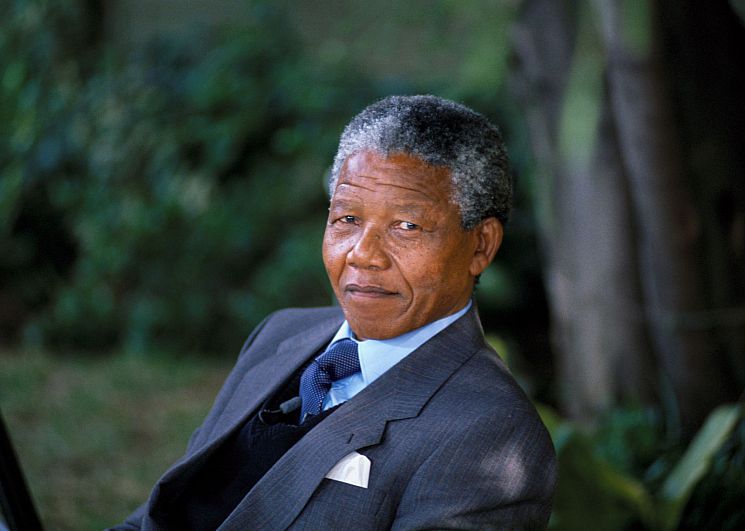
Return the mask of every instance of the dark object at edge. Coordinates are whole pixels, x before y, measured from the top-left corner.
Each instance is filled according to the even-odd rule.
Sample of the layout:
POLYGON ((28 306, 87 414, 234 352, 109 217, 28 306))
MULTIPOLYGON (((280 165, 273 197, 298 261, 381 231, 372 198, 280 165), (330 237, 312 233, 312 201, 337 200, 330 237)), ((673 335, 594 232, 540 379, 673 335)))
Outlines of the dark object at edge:
MULTIPOLYGON (((0 504, 5 520, 11 531, 39 531, 43 529, 35 509, 13 448, 1 414, 0 415, 0 504)), ((0 520, 0 529, 4 528, 0 520)))

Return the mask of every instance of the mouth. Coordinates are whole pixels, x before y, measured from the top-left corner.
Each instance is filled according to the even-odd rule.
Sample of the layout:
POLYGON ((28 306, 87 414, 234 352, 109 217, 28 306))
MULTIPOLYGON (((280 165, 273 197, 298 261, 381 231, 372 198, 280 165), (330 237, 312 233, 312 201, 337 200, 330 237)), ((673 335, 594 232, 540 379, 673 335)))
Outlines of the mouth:
POLYGON ((397 292, 390 291, 379 286, 371 285, 367 285, 347 284, 344 289, 345 293, 356 297, 369 298, 376 298, 394 296, 398 294, 397 292))

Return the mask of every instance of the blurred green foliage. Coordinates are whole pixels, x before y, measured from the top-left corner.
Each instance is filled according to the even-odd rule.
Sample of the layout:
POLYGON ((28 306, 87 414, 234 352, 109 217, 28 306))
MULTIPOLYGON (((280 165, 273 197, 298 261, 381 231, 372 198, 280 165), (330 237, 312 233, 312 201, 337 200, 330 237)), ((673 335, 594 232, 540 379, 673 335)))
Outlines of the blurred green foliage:
POLYGON ((703 530, 737 530, 745 525, 745 419, 740 405, 724 405, 712 412, 702 428, 687 447, 669 439, 664 432, 663 420, 657 412, 648 409, 630 408, 611 410, 594 430, 586 430, 557 416, 545 407, 540 411, 552 435, 559 461, 559 482, 554 503, 554 510, 549 528, 553 530, 595 529, 611 531, 637 529, 656 531, 692 529, 703 530))
POLYGON ((231 346, 270 310, 293 304, 327 304, 331 301, 320 259, 325 203, 323 181, 341 128, 351 115, 377 96, 373 84, 361 76, 347 76, 348 67, 340 63, 311 64, 279 12, 262 3, 254 3, 250 26, 220 34, 198 55, 187 47, 160 43, 126 61, 112 52, 87 59, 78 56, 84 44, 69 38, 83 22, 85 11, 74 2, 16 2, 3 22, 0 61, 8 64, 3 79, 0 155, 2 162, 2 248, 0 269, 6 282, 1 293, 10 314, 2 324, 10 335, 21 320, 27 343, 96 347, 119 345, 131 350, 165 348, 182 351, 212 351, 231 346), (90 74, 83 74, 85 66, 95 66, 90 74))

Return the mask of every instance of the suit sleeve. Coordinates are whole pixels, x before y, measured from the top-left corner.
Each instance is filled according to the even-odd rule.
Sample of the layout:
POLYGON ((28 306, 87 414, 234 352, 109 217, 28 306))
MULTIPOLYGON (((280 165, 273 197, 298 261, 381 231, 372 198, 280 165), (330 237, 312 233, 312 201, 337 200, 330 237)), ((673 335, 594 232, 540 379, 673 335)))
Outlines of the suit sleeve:
MULTIPOLYGON (((142 521, 146 513, 148 503, 144 503, 125 519, 124 523, 109 528, 105 531, 135 531, 141 529, 142 525, 142 521)), ((234 370, 227 378, 209 415, 208 418, 221 410, 221 405, 224 401, 219 399, 225 394, 225 390, 231 388, 232 384, 232 380, 238 379, 241 375, 236 374, 234 370)), ((239 354, 239 359, 243 358, 257 336, 274 314, 268 316, 254 329, 245 342, 239 354)), ((185 455, 187 455, 195 449, 203 425, 204 423, 196 428, 189 438, 185 455)))
POLYGON ((403 494, 392 529, 400 530, 429 529, 545 529, 551 512, 551 500, 555 483, 555 452, 545 429, 535 414, 531 411, 509 416, 516 422, 496 427, 493 418, 482 418, 444 440, 422 464, 412 477, 403 494))

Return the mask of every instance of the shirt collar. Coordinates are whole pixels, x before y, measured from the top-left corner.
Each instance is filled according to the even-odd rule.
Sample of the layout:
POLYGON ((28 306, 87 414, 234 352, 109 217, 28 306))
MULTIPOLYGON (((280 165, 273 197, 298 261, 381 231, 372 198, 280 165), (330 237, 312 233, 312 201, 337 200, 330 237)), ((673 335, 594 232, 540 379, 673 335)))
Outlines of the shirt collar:
POLYGON ((459 311, 416 329, 391 339, 357 341, 347 321, 345 320, 329 344, 329 346, 341 339, 349 338, 357 343, 362 376, 364 385, 368 385, 413 351, 454 322, 466 313, 473 304, 470 299, 468 304, 459 311))

